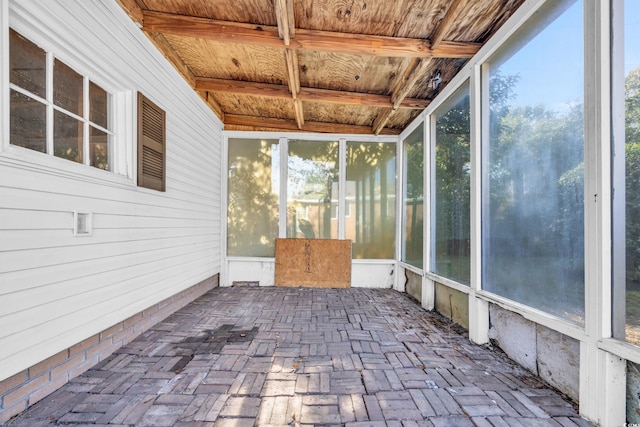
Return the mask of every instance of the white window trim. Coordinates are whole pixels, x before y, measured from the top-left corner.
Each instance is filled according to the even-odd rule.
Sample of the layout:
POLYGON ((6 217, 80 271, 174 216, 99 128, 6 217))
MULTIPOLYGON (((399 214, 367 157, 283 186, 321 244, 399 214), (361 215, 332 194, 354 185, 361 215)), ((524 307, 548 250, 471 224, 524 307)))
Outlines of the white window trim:
POLYGON ((0 152, 4 151, 9 140, 10 131, 9 127, 10 115, 9 111, 10 107, 9 88, 9 22, 8 1, 0 1, 0 152))
MULTIPOLYGON (((83 56, 74 46, 58 37, 49 36, 56 33, 44 23, 37 20, 21 9, 19 3, 3 1, 0 25, 0 42, 2 47, 0 61, 0 158, 0 164, 52 175, 115 186, 135 187, 135 110, 135 92, 91 64, 89 59, 83 56), (9 83, 9 28, 13 29, 47 52, 47 68, 52 66, 54 56, 82 76, 85 89, 89 80, 104 89, 110 98, 108 103, 111 132, 110 156, 111 170, 107 171, 82 163, 53 156, 53 111, 58 110, 70 115, 70 113, 51 104, 52 78, 51 70, 47 69, 47 100, 28 95, 32 98, 37 99, 47 107, 47 153, 36 152, 27 148, 10 145, 10 88, 25 93, 20 88, 9 83)), ((88 114, 84 119, 71 115, 82 120, 84 137, 83 158, 87 160, 89 153, 89 142, 87 133, 91 126, 104 131, 105 129, 95 124, 90 124, 88 114)), ((85 91, 85 102, 84 109, 88 108, 88 92, 85 91)))

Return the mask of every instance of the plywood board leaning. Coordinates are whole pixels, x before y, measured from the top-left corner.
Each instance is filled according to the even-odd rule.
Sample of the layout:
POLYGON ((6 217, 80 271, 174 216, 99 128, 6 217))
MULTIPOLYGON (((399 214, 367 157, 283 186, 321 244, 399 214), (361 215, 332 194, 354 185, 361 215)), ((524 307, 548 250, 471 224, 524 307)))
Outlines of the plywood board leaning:
POLYGON ((351 240, 296 239, 276 239, 275 253, 275 286, 299 287, 346 288, 350 287, 351 281, 351 240))

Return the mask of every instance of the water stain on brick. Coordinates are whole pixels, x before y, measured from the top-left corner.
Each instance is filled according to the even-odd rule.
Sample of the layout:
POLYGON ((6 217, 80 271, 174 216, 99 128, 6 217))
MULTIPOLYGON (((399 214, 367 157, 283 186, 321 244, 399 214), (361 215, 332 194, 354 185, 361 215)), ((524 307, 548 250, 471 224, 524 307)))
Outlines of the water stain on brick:
MULTIPOLYGON (((185 357, 206 354, 220 354, 224 347, 230 344, 237 344, 252 341, 260 329, 256 326, 251 329, 240 329, 230 324, 225 324, 215 329, 207 330, 200 332, 196 335, 187 337, 176 344, 176 355, 181 355, 185 357)), ((179 369, 184 368, 186 364, 179 369)))

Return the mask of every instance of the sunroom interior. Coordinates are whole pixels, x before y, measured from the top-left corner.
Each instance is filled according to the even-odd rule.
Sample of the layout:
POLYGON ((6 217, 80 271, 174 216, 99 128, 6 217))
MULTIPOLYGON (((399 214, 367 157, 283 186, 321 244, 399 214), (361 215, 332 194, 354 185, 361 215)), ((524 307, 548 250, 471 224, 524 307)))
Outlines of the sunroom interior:
MULTIPOLYGON (((631 41, 640 36, 640 8, 635 0, 538 0, 354 2, 293 0, 214 2, 200 1, 118 0, 119 6, 171 64, 221 123, 220 148, 208 163, 214 188, 174 185, 178 190, 219 199, 215 235, 220 286, 246 285, 275 286, 277 239, 326 239, 351 241, 350 287, 392 288, 410 295, 427 310, 437 310, 468 330, 470 340, 481 345, 493 341, 508 355, 578 403, 582 415, 604 426, 640 422, 640 201, 636 200, 640 150, 640 50, 631 41)), ((45 141, 11 139, 9 155, 22 156, 20 150, 38 151, 127 177, 133 175, 135 155, 116 150, 109 141, 127 132, 92 114, 85 128, 96 137, 84 154, 45 141)), ((28 15, 18 4, 6 20, 7 42, 31 48, 28 15)), ((48 97, 10 75, 11 107, 48 97)), ((91 92, 100 106, 101 87, 91 92)))

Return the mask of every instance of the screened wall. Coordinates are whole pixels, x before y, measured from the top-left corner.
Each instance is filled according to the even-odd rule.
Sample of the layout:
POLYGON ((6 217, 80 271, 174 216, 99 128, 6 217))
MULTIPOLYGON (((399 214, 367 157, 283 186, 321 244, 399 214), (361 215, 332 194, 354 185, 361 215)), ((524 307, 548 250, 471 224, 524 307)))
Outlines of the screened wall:
POLYGON ((551 4, 545 19, 523 27, 514 37, 518 41, 508 43, 484 65, 488 81, 488 105, 484 112, 488 117, 488 139, 485 146, 483 185, 485 189, 483 204, 483 288, 513 300, 580 324, 584 324, 584 126, 583 111, 584 105, 583 6, 581 1, 563 1, 551 4), (550 82, 548 75, 555 76, 550 82))
MULTIPOLYGON (((273 160, 278 141, 253 143, 252 165, 229 166, 229 192, 236 191, 231 177, 243 170, 262 171, 257 197, 229 197, 229 201, 239 198, 249 207, 262 206, 269 219, 251 226, 260 228, 244 240, 229 236, 230 254, 255 257, 251 242, 270 242, 273 236, 352 239, 354 260, 397 260, 397 266, 414 271, 422 286, 423 306, 433 304, 436 283, 468 297, 469 335, 474 342, 489 342, 491 306, 509 311, 576 344, 573 351, 578 366, 580 413, 605 425, 621 425, 624 421, 640 423, 638 396, 640 388, 640 246, 640 198, 640 72, 640 4, 633 0, 527 0, 505 27, 461 71, 407 130, 397 138, 379 142, 376 138, 341 136, 308 141, 297 137, 285 140, 289 147, 279 163, 288 164, 289 186, 275 185, 277 162, 273 160), (278 214, 287 231, 278 230, 278 214)), ((409 280, 390 266, 398 290, 409 280)), ((228 231, 238 234, 230 218, 228 231)), ((271 256, 264 247, 260 256, 271 256)))
POLYGON ((468 285, 470 281, 470 121, 469 85, 465 84, 431 115, 432 131, 432 165, 431 186, 432 198, 431 217, 432 254, 431 271, 440 276, 468 285))
POLYGON ((227 223, 227 256, 273 257, 275 250, 275 240, 278 236, 279 204, 279 143, 277 139, 246 139, 234 138, 229 140, 227 168, 228 172, 227 223))
POLYGON ((424 244, 424 142, 424 134, 425 128, 423 122, 402 141, 403 151, 403 176, 402 183, 403 193, 402 214, 403 216, 401 261, 418 268, 423 268, 424 244))
POLYGON ((335 139, 329 140, 282 138, 277 139, 237 138, 230 137, 228 141, 227 228, 227 257, 273 257, 276 237, 316 239, 351 239, 353 259, 394 260, 396 256, 396 144, 395 140, 388 141, 335 139))

